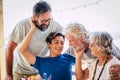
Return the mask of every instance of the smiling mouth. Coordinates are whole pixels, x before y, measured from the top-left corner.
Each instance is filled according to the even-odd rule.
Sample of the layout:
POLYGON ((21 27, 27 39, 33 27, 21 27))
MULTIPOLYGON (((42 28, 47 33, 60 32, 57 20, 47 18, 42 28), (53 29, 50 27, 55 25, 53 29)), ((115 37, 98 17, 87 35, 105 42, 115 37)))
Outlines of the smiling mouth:
POLYGON ((46 28, 47 26, 46 25, 42 25, 42 28, 46 28))
POLYGON ((55 48, 57 49, 56 50, 61 51, 63 50, 59 48, 55 48))

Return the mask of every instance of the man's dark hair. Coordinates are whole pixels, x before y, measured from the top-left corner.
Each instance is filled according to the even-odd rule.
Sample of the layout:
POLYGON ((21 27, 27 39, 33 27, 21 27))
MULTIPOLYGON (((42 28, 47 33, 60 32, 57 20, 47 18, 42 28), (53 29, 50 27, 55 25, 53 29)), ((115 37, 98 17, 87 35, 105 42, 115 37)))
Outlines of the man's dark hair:
POLYGON ((46 42, 51 44, 52 40, 56 38, 58 36, 62 36, 63 38, 64 39, 65 39, 64 35, 61 33, 55 32, 51 32, 46 39, 46 42))
POLYGON ((51 12, 51 6, 45 1, 40 1, 36 3, 33 8, 33 14, 37 17, 39 17, 39 14, 41 14, 45 13, 49 11, 51 12))

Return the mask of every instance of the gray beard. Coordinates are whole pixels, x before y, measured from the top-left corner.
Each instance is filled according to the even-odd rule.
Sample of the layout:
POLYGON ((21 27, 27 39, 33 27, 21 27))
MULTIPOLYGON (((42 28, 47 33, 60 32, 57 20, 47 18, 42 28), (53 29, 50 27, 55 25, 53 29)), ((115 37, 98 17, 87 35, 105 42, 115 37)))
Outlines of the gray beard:
POLYGON ((47 25, 47 27, 44 23, 43 25, 38 26, 37 24, 36 26, 40 31, 44 31, 47 30, 47 29, 49 25, 47 25), (44 29, 43 26, 45 25, 46 27, 44 29))

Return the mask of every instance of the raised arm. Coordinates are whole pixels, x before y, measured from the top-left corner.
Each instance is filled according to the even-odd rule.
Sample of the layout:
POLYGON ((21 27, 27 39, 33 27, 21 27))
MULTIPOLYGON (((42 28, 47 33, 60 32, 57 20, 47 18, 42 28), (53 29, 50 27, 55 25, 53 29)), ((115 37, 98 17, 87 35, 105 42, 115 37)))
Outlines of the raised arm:
POLYGON ((74 50, 74 51, 76 59, 75 66, 75 68, 76 80, 87 80, 89 75, 89 73, 88 68, 84 70, 82 70, 82 55, 84 51, 84 49, 82 50, 76 50, 78 51, 74 50))
POLYGON ((20 54, 22 54, 27 61, 31 64, 34 64, 36 59, 35 55, 28 51, 27 48, 29 44, 33 34, 35 32, 36 28, 32 21, 32 19, 30 19, 30 22, 29 20, 31 27, 31 28, 26 36, 20 44, 19 46, 19 50, 20 54))

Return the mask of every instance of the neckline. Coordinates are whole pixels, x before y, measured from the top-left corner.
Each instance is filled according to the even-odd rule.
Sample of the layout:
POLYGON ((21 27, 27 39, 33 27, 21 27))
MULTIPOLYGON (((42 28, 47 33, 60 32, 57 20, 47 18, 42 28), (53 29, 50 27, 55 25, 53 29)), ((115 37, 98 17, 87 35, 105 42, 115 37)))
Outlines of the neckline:
POLYGON ((48 58, 53 59, 58 58, 62 55, 60 53, 60 55, 52 57, 49 56, 48 58))
MULTIPOLYGON (((109 55, 106 59, 104 64, 103 65, 99 75, 97 79, 98 80, 99 80, 102 74, 106 64, 109 59, 109 55)), ((94 72, 93 75, 92 80, 94 80, 96 73, 97 67, 97 63, 98 65, 99 60, 97 60, 95 66, 94 72)))

